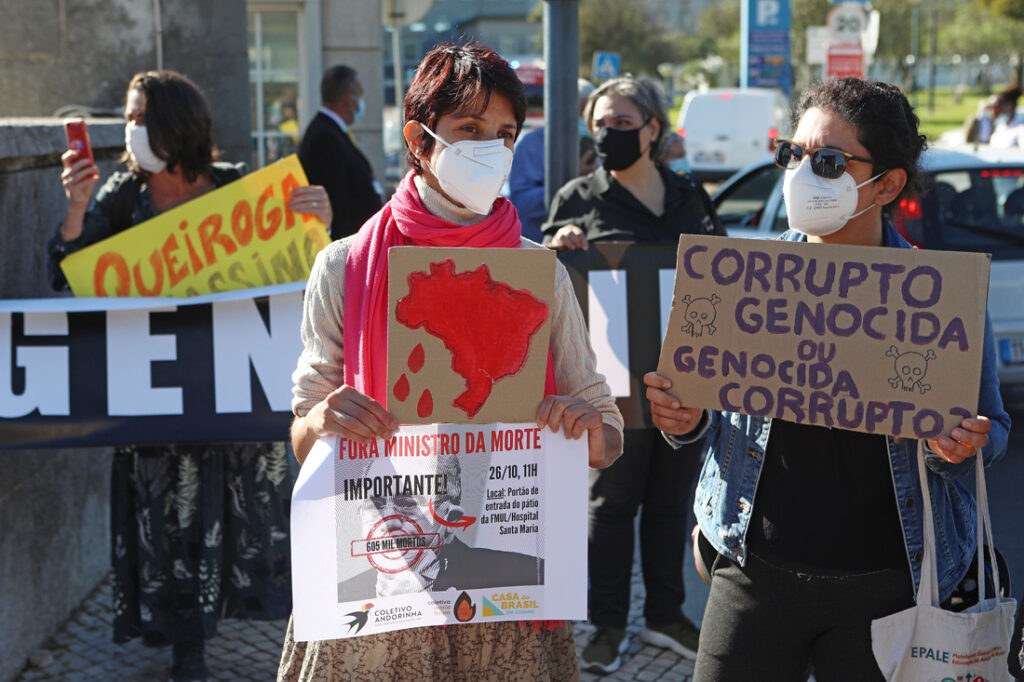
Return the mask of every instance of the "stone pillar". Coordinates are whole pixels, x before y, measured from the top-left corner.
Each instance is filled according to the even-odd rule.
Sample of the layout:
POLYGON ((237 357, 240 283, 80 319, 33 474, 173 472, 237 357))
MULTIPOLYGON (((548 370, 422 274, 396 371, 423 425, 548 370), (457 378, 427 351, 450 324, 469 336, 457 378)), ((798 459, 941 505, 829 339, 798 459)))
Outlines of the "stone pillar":
MULTIPOLYGON (((360 149, 372 165, 375 179, 383 183, 385 172, 383 146, 382 103, 383 95, 383 30, 380 0, 324 0, 323 11, 323 70, 339 64, 344 64, 356 69, 365 90, 366 111, 361 121, 353 127, 352 132, 360 149)), ((319 82, 312 85, 319 90, 319 82)))
MULTIPOLYGON (((25 665, 26 655, 41 644, 97 584, 110 568, 109 513, 109 485, 112 449, 106 448, 51 450, 0 450, 0 586, 0 680, 8 680, 25 665)), ((59 178, 59 156, 67 147, 60 119, 0 119, 0 206, 5 207, 0 218, 0 299, 52 297, 45 246, 63 218, 67 206, 59 178)), ((95 158, 104 179, 112 172, 123 149, 123 122, 92 119, 87 121, 95 158)))

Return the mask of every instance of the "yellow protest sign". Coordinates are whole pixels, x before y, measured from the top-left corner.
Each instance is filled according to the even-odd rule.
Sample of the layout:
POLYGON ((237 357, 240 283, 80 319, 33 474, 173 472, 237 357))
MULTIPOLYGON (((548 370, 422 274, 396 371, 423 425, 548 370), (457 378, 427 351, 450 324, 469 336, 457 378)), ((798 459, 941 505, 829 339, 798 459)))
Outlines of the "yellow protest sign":
POLYGON ((297 156, 293 155, 64 258, 60 265, 76 297, 109 296, 189 296, 306 280, 317 252, 331 241, 324 225, 316 216, 293 213, 285 206, 292 189, 309 184, 297 156))

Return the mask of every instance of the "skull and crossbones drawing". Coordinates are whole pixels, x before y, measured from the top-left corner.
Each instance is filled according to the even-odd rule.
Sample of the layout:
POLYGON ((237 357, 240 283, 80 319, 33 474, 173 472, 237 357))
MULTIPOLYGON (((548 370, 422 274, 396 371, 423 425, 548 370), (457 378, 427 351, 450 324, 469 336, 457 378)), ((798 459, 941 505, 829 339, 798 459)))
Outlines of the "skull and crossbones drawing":
POLYGON ((688 305, 683 315, 684 323, 680 330, 694 337, 701 337, 706 330, 709 335, 714 335, 716 329, 714 324, 717 314, 716 304, 722 301, 716 294, 706 297, 693 299, 688 293, 682 299, 682 303, 688 305))
POLYGON ((897 375, 888 379, 890 385, 894 388, 900 388, 904 391, 912 391, 916 389, 922 394, 931 389, 931 385, 922 382, 927 373, 928 362, 937 356, 931 348, 923 355, 914 351, 900 353, 896 346, 890 346, 885 355, 894 358, 893 365, 897 375))

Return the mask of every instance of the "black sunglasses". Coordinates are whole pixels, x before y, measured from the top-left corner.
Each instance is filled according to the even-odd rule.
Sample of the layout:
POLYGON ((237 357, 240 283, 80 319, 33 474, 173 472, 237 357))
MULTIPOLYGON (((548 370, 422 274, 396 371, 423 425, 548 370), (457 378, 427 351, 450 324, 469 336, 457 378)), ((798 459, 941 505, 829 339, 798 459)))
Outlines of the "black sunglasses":
POLYGON ((805 154, 810 154, 811 168, 814 174, 827 179, 835 179, 841 177, 846 170, 847 164, 850 160, 873 163, 870 159, 854 155, 837 149, 824 147, 814 148, 807 148, 789 140, 779 139, 775 141, 774 158, 775 163, 778 167, 789 170, 797 168, 805 154))

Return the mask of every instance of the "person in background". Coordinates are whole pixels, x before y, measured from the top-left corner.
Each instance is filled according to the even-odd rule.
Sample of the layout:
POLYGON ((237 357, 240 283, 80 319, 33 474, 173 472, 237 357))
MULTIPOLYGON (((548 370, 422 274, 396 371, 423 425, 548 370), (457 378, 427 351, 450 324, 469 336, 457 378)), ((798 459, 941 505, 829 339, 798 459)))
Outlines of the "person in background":
MULTIPOLYGON (((709 446, 694 505, 702 545, 709 545, 711 578, 694 677, 696 681, 765 679, 766 671, 778 682, 805 680, 812 664, 816 680, 883 680, 871 648, 871 621, 913 606, 921 575, 924 535, 916 440, 689 407, 685 402, 686 389, 653 372, 644 377, 654 422, 675 446, 705 439, 709 446)), ((793 141, 779 140, 775 152, 776 163, 786 169, 783 188, 791 228, 779 239, 798 242, 912 249, 881 211, 919 188, 919 158, 925 143, 917 117, 905 96, 893 85, 845 77, 816 84, 804 93, 795 111, 793 141), (819 198, 850 193, 848 205, 819 198)), ((992 327, 986 320, 977 417, 965 418, 950 434, 923 444, 936 533, 944 549, 937 552, 940 601, 945 601, 968 571, 977 546, 972 458, 977 453, 991 466, 1006 450, 1010 421, 1000 398, 992 327)))
POLYGON ((996 107, 996 95, 992 95, 979 101, 977 110, 968 117, 963 127, 965 142, 972 144, 988 144, 994 125, 994 111, 996 107))
MULTIPOLYGON (((172 645, 171 681, 201 682, 208 677, 203 643, 216 634, 218 618, 279 619, 290 611, 290 558, 288 513, 291 485, 284 443, 235 443, 231 444, 175 444, 117 447, 114 452, 111 492, 112 581, 115 643, 138 636, 149 646, 172 645)), ((214 163, 219 153, 212 140, 212 119, 204 97, 189 79, 173 71, 150 71, 136 74, 129 83, 125 101, 127 170, 114 173, 89 202, 100 172, 88 158, 72 162, 76 152, 64 152, 61 179, 68 202, 65 218, 49 245, 55 289, 68 288, 57 264, 63 257, 211 191, 241 176, 244 164, 214 163)), ((287 204, 292 210, 316 215, 328 225, 332 217, 323 187, 296 188, 287 204)))
MULTIPOLYGON (((387 406, 386 316, 388 247, 397 246, 543 248, 522 237, 515 206, 497 194, 508 175, 514 141, 522 127, 526 110, 525 90, 510 65, 492 50, 471 43, 465 46, 441 45, 428 52, 419 66, 404 99, 405 139, 410 170, 382 211, 365 223, 355 236, 332 243, 317 255, 306 291, 301 332, 304 348, 294 373, 292 444, 301 463, 319 437, 336 435, 362 443, 378 437, 390 438, 399 426, 387 406)), ((473 682, 480 680, 524 680, 554 682, 579 679, 572 623, 560 621, 506 621, 401 630, 346 639, 296 643, 291 622, 284 643, 278 681, 407 680, 426 678, 473 682)), ((621 417, 607 382, 596 370, 596 359, 565 267, 556 263, 554 299, 550 307, 551 332, 548 377, 537 414, 538 427, 564 430, 568 438, 587 438, 590 467, 608 467, 621 453, 621 417)))
POLYGON ((279 131, 287 134, 287 137, 282 139, 281 148, 281 156, 287 156, 295 151, 300 141, 300 131, 297 116, 297 111, 294 102, 284 102, 281 107, 280 122, 277 127, 279 131))
MULTIPOLYGON (((547 209, 545 205, 544 127, 540 127, 522 136, 515 146, 513 162, 508 181, 508 196, 516 208, 523 227, 523 235, 539 244, 543 239, 541 226, 547 216, 547 209)), ((578 111, 581 116, 588 97, 594 90, 594 86, 587 80, 580 78, 578 82, 578 111)), ((594 169, 584 164, 583 150, 581 150, 580 176, 594 169)), ((581 119, 580 136, 590 136, 581 119)))
POLYGON ((1017 103, 1023 91, 1019 85, 1013 84, 997 94, 993 112, 993 129, 988 142, 992 147, 1006 148, 1023 146, 1021 138, 1024 133, 1024 117, 1018 116, 1017 111, 1017 103))
POLYGON ((669 131, 663 139, 662 145, 664 150, 662 154, 663 162, 673 173, 690 173, 690 166, 687 158, 684 138, 675 131, 669 131))
POLYGON ((334 216, 331 226, 331 238, 336 240, 356 232, 364 222, 381 208, 382 188, 374 180, 370 163, 351 139, 349 128, 360 120, 365 110, 364 89, 356 71, 348 66, 338 65, 327 69, 321 81, 321 106, 306 130, 299 147, 299 159, 310 183, 325 187, 329 196, 334 216))
MULTIPOLYGON (((590 579, 589 612, 596 631, 582 653, 582 668, 604 674, 617 670, 628 643, 626 635, 634 545, 634 520, 640 508, 640 550, 645 592, 643 641, 691 659, 696 656, 699 630, 682 612, 685 595, 682 573, 687 526, 686 502, 691 492, 701 446, 690 445, 685 457, 676 453, 655 428, 626 430, 623 456, 615 466, 591 473, 588 562, 590 579)), ((681 234, 726 235, 706 193, 690 176, 675 174, 662 163, 663 141, 670 128, 658 89, 647 80, 624 77, 607 81, 588 98, 583 117, 593 135, 601 167, 568 183, 554 196, 548 221, 544 224, 545 243, 556 248, 587 248, 590 241, 662 242, 676 244, 681 234)))

